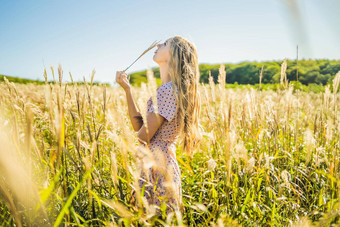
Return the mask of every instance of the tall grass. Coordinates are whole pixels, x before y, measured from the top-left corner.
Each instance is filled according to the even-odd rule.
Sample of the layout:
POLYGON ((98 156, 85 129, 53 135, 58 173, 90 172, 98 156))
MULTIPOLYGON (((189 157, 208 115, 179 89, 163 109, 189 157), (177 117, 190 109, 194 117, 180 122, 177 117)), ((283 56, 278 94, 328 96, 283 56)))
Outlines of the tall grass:
MULTIPOLYGON (((339 135, 340 129, 339 106, 336 80, 332 95, 328 87, 321 93, 308 93, 293 89, 286 80, 282 70, 282 87, 275 91, 226 89, 224 69, 220 68, 220 77, 217 86, 211 78, 208 85, 201 85, 199 89, 202 96, 201 126, 203 141, 193 158, 186 157, 178 144, 176 155, 181 168, 184 212, 166 215, 164 207, 161 218, 155 215, 155 207, 149 206, 139 194, 138 181, 140 166, 139 157, 148 153, 140 147, 127 115, 126 99, 122 89, 93 85, 94 70, 89 82, 82 85, 62 82, 63 71, 58 67, 58 82, 48 83, 48 75, 45 71, 45 85, 32 85, 14 84, 7 81, 0 84, 0 105, 2 112, 1 118, 0 179, 1 210, 0 221, 5 226, 40 225, 44 226, 73 225, 148 225, 160 224, 196 226, 211 226, 240 225, 248 226, 267 225, 327 225, 340 222, 339 210, 340 185, 339 162, 340 152, 339 135), (137 204, 130 204, 132 189, 137 191, 137 204)), ((146 102, 153 93, 156 85, 153 75, 149 70, 148 75, 149 83, 132 89, 142 115, 146 115, 146 102)), ((145 159, 144 168, 155 164, 152 159, 145 159)), ((55 77, 53 67, 50 74, 55 77)))

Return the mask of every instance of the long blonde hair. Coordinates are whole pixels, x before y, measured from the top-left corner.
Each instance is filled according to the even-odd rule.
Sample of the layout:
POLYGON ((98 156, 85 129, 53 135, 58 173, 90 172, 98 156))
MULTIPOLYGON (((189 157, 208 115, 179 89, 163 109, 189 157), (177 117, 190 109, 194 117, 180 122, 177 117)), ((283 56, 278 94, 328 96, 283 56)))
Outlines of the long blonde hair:
POLYGON ((199 129, 199 117, 201 105, 199 90, 198 90, 200 74, 199 69, 197 52, 195 46, 191 42, 180 36, 175 36, 170 39, 170 54, 171 56, 169 62, 169 74, 173 89, 175 91, 175 86, 176 84, 178 93, 174 92, 178 102, 178 115, 180 131, 179 138, 182 138, 183 151, 192 156, 201 139, 201 135, 199 129))

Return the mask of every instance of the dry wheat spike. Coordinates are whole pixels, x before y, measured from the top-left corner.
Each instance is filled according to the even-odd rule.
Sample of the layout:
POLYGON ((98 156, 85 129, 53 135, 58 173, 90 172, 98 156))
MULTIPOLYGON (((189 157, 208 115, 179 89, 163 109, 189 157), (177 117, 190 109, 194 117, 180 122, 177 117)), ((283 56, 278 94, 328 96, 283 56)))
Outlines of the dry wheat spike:
MULTIPOLYGON (((136 61, 150 50, 156 46, 160 41, 154 41, 150 46, 150 47, 143 52, 137 59, 124 70, 123 71, 123 72, 127 72, 125 71, 132 66, 136 61)), ((129 81, 129 76, 128 79, 129 81)))

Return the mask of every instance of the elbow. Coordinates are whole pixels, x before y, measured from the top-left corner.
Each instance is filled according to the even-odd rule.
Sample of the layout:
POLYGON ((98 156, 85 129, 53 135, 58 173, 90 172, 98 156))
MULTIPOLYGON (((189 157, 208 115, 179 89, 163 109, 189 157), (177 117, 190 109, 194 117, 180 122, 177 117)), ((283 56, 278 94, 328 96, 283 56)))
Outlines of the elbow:
POLYGON ((139 131, 141 127, 139 127, 133 126, 135 132, 138 132, 139 131))
POLYGON ((137 134, 137 137, 140 143, 149 145, 150 144, 150 140, 144 135, 142 134, 140 130, 139 130, 137 134))
POLYGON ((132 124, 134 129, 135 132, 136 130, 136 132, 140 130, 143 125, 143 119, 141 115, 136 115, 138 116, 134 116, 135 122, 131 122, 134 124, 132 124))

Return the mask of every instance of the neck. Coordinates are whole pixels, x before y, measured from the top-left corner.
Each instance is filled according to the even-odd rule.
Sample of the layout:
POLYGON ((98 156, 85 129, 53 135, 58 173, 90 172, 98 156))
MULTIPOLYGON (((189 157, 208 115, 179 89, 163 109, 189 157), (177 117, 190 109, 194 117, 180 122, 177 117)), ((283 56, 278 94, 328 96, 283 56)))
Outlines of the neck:
POLYGON ((169 67, 167 63, 161 63, 163 64, 159 64, 160 68, 160 75, 162 83, 162 84, 166 84, 166 83, 170 82, 170 78, 168 70, 168 66, 169 67))

